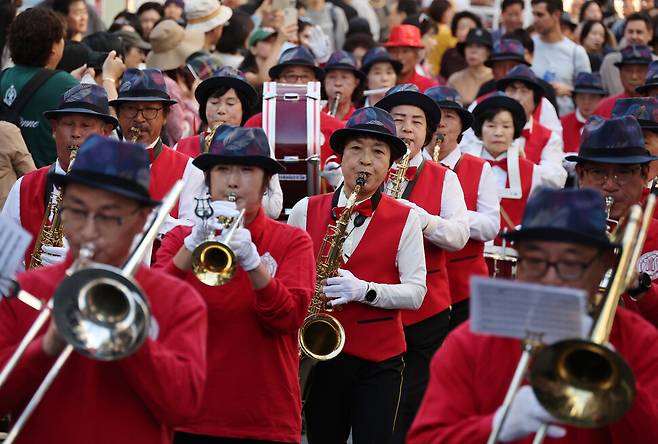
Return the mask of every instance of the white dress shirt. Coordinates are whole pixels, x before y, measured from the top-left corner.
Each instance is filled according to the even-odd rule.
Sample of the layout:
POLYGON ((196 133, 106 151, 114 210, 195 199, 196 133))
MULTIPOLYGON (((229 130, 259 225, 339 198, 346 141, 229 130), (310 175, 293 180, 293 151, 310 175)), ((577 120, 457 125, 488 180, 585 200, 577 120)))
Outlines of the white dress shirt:
MULTIPOLYGON (((542 185, 552 188, 563 188, 565 184, 567 176, 567 171, 563 168, 562 163, 564 156, 564 143, 561 134, 559 136, 556 132, 552 131, 550 137, 542 151, 539 163, 535 169, 535 173, 539 176, 542 185)), ((514 140, 513 144, 519 147, 520 152, 523 153, 526 141, 525 137, 522 136, 514 140)), ((524 127, 532 132, 533 126, 533 120, 529 119, 524 127)))
MULTIPOLYGON (((494 175, 496 183, 496 187, 500 195, 500 191, 506 188, 507 180, 507 172, 503 169, 497 166, 491 168, 494 175)), ((502 153, 497 157, 493 157, 486 149, 482 149, 478 157, 480 157, 486 160, 501 160, 507 158, 507 152, 502 153)), ((535 188, 541 185, 541 181, 537 174, 532 174, 531 191, 530 193, 531 195, 535 188)), ((534 173, 538 167, 535 165, 534 173)))
MULTIPOLYGON (((423 241, 420 222, 416 213, 412 210, 409 214, 399 240, 393 239, 382 240, 382 244, 367 246, 371 248, 392 248, 392 243, 397 241, 397 248, 396 261, 400 275, 400 284, 386 284, 371 282, 370 287, 376 290, 377 298, 371 303, 365 303, 379 308, 392 309, 417 309, 421 306, 427 290, 426 285, 426 268, 423 241)), ((349 259, 359 244, 369 225, 371 218, 366 218, 364 223, 359 227, 354 227, 354 220, 358 213, 353 213, 347 228, 348 235, 343 246, 343 263, 349 263, 349 259)), ((306 230, 307 222, 308 196, 299 201, 292 209, 287 224, 306 230)), ((338 206, 344 206, 348 200, 342 191, 338 201, 338 206)))
MULTIPOLYGON (((452 170, 448 170, 445 175, 442 189, 440 215, 430 215, 430 221, 423 231, 424 237, 433 244, 447 251, 459 251, 466 245, 470 236, 469 231, 469 219, 462 188, 457 176, 452 170)), ((410 166, 419 167, 424 160, 422 152, 418 152, 410 161, 410 166)), ((404 195, 408 182, 403 180, 401 188, 404 195)))
MULTIPOLYGON (((496 187, 496 180, 491 167, 488 163, 484 163, 478 185, 478 191, 476 209, 475 211, 467 210, 470 238, 480 241, 485 241, 493 240, 498 233, 500 226, 500 206, 497 194, 492 192, 496 187)), ((461 151, 458 146, 439 162, 453 171, 462 155, 461 151)), ((427 160, 431 157, 425 149, 422 154, 427 160)))

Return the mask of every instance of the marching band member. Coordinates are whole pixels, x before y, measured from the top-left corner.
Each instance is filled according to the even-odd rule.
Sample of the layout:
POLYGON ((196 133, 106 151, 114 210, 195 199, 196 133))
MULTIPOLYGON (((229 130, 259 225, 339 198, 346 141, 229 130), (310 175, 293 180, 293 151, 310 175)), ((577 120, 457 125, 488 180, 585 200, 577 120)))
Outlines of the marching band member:
POLYGON ((446 267, 450 288, 451 303, 450 320, 450 331, 468 318, 468 298, 470 294, 469 283, 471 275, 488 275, 488 270, 483 255, 485 242, 493 240, 496 236, 500 227, 500 205, 497 195, 490 191, 496 189, 496 182, 490 166, 485 160, 461 152, 458 145, 462 133, 471 126, 473 117, 462 105, 460 96, 453 88, 439 86, 428 89, 425 94, 434 100, 441 110, 441 121, 432 143, 426 146, 422 156, 430 161, 436 148, 437 134, 443 138, 439 146, 438 159, 442 165, 449 168, 456 173, 462 188, 467 209, 470 238, 465 247, 458 251, 446 251, 446 267))
MULTIPOLYGON (((658 100, 654 97, 639 97, 637 98, 631 98, 619 99, 615 105, 612 112, 613 117, 621 117, 627 115, 634 117, 638 122, 642 130, 645 146, 648 152, 654 156, 658 155, 658 100)), ((649 187, 654 180, 658 177, 658 161, 652 161, 649 165, 649 169, 647 173, 649 180, 649 187)), ((645 188, 647 194, 649 188, 645 188)))
POLYGON ((513 140, 520 136, 526 121, 526 115, 523 108, 519 102, 499 93, 490 96, 479 104, 473 111, 474 119, 472 127, 475 135, 482 141, 481 151, 473 154, 487 161, 491 166, 495 177, 500 203, 500 216, 501 230, 512 229, 521 223, 522 214, 531 191, 539 184, 539 178, 535 172, 536 166, 530 161, 520 155, 518 147, 513 145, 513 140))
POLYGON ((216 132, 208 151, 193 161, 206 175, 214 217, 220 216, 237 217, 239 208, 245 210, 245 228, 237 228, 228 245, 235 254, 238 268, 231 281, 221 286, 207 286, 196 277, 192 269, 192 252, 209 237, 206 227, 198 218, 194 227, 176 227, 166 235, 158 252, 157 266, 191 284, 204 298, 209 307, 208 364, 208 378, 200 414, 183 423, 176 436, 175 443, 247 442, 277 442, 298 443, 301 435, 301 402, 298 378, 298 331, 304 320, 315 282, 312 242, 303 231, 265 217, 261 204, 262 191, 267 187, 271 176, 285 169, 271 157, 268 141, 263 129, 231 127, 226 132, 216 132), (229 202, 231 194, 237 197, 236 202, 229 202))
POLYGON ((448 168, 423 158, 422 149, 432 138, 441 119, 441 112, 433 99, 421 93, 415 85, 405 84, 392 87, 376 105, 391 114, 395 122, 397 133, 408 145, 410 162, 401 189, 401 202, 418 212, 423 233, 427 272, 427 294, 420 309, 412 311, 403 311, 402 317, 407 347, 403 377, 403 392, 398 423, 396 427, 396 442, 403 442, 420 403, 428 380, 429 361, 449 331, 451 298, 446 265, 446 251, 458 251, 465 246, 469 238, 468 217, 463 193, 457 175, 448 168))
MULTIPOLYGON (((186 155, 177 152, 162 143, 161 134, 169 112, 169 107, 176 103, 168 94, 162 72, 156 69, 127 69, 124 74, 120 85, 117 99, 110 101, 110 105, 115 108, 121 131, 125 139, 146 145, 146 149, 150 159, 151 171, 150 193, 156 199, 161 199, 179 178, 184 181, 184 187, 178 205, 172 210, 171 215, 173 219, 185 219, 189 221, 194 220, 194 196, 200 196, 203 190, 203 173, 192 165, 192 160, 186 155)), ((174 225, 172 221, 161 228, 161 233, 165 233, 174 225)))
POLYGON ((576 77, 574 81, 573 99, 576 109, 575 111, 564 116, 560 119, 563 127, 563 132, 564 152, 567 153, 577 152, 580 146, 580 141, 582 130, 587 120, 593 113, 596 107, 607 94, 603 87, 600 73, 594 73, 580 72, 576 77))
MULTIPOLYGON (((48 179, 48 172, 63 175, 70 167, 71 147, 77 149, 90 134, 98 134, 108 136, 118 125, 118 121, 110 113, 107 95, 103 88, 94 84, 80 84, 65 92, 61 98, 57 109, 47 111, 43 114, 50 122, 57 151, 57 159, 54 164, 38 169, 19 178, 12 186, 1 214, 14 220, 32 235, 31 243, 25 253, 24 267, 29 268, 33 253, 38 257, 39 253, 33 251, 44 221, 44 215, 54 189, 53 181, 48 179)), ((43 245, 40 254, 40 260, 43 265, 50 265, 63 261, 68 248, 43 245)))
POLYGON ((397 77, 402 69, 402 65, 399 61, 392 58, 388 51, 381 47, 376 47, 367 51, 363 58, 361 69, 366 77, 366 90, 384 90, 383 92, 366 97, 364 106, 371 106, 379 101, 384 95, 386 90, 394 86, 397 82, 397 77))
POLYGON ((345 129, 338 130, 332 135, 331 146, 342 158, 341 168, 345 181, 334 193, 304 198, 293 207, 288 223, 308 230, 313 240, 315 252, 319 251, 328 226, 332 223, 354 189, 358 176, 365 177, 365 183, 360 189, 355 208, 347 228, 348 236, 343 245, 342 266, 337 277, 328 278, 323 289, 332 306, 340 309, 331 312, 345 328, 344 350, 335 358, 317 363, 311 372, 308 398, 304 406, 309 444, 345 442, 351 431, 354 444, 388 442, 392 437, 401 389, 405 341, 400 309, 419 309, 426 291, 426 269, 421 227, 418 215, 410 208, 381 193, 380 188, 393 162, 407 151, 404 142, 396 136, 395 122, 387 112, 378 108, 368 107, 357 110, 348 121, 345 129))
MULTIPOLYGON (((258 103, 258 94, 255 90, 246 80, 242 72, 230 67, 220 68, 213 76, 202 81, 195 90, 195 96, 198 103, 200 116, 207 129, 202 134, 189 137, 180 140, 174 149, 194 158, 207 151, 206 138, 221 125, 242 126, 252 114, 258 103)), ((263 206, 267 215, 276 219, 281 212, 283 204, 283 196, 277 174, 271 178, 263 199, 263 206)))
MULTIPOLYGON (((577 155, 567 156, 567 160, 576 162, 576 171, 581 187, 589 187, 598 189, 606 196, 610 196, 615 200, 611 208, 609 218, 615 220, 619 220, 626 215, 630 207, 642 200, 644 190, 649 179, 648 174, 650 161, 658 160, 657 156, 652 156, 645 147, 641 128, 634 117, 627 116, 606 120, 595 116, 587 123, 583 132, 581 146, 577 155)), ((637 265, 638 276, 632 288, 628 289, 624 299, 628 308, 638 312, 658 328, 658 284, 655 280, 658 276, 655 265, 658 258, 658 221, 653 220, 649 227, 643 249, 637 265)))
MULTIPOLYGON (((432 361, 430 382, 420 410, 408 437, 408 444, 442 443, 479 444, 486 441, 501 411, 501 406, 522 351, 520 340, 471 333, 468 321, 451 333, 432 361)), ((612 264, 612 245, 607 238, 603 199, 596 190, 554 190, 544 189, 535 193, 528 203, 521 230, 510 233, 519 252, 517 279, 525 282, 585 289, 589 298, 594 298, 603 275, 612 264)), ((499 442, 530 443, 534 434, 543 423, 549 423, 547 441, 568 444, 612 443, 619 444, 628 442, 649 443, 658 441, 658 411, 655 400, 658 395, 658 332, 642 318, 623 308, 617 308, 609 341, 630 366, 635 378, 636 397, 630 410, 619 420, 603 427, 586 429, 556 424, 555 420, 538 402, 530 386, 525 385, 516 393, 499 438, 499 442)))
POLYGON ((357 61, 351 53, 341 50, 332 54, 324 67, 325 76, 323 82, 328 99, 327 106, 322 110, 329 113, 336 106, 336 112, 334 117, 341 121, 347 121, 356 109, 353 104, 357 94, 361 92, 361 87, 365 79, 364 73, 357 68, 357 61), (332 102, 338 97, 339 98, 337 106, 332 102))
POLYGON ((560 188, 564 186, 567 176, 567 172, 562 166, 563 156, 563 142, 560 134, 545 127, 532 115, 544 95, 544 89, 530 68, 523 64, 515 66, 503 79, 496 81, 497 89, 505 92, 507 96, 517 100, 523 106, 526 116, 526 123, 519 137, 514 142, 525 157, 537 165, 536 172, 544 185, 556 188, 560 188))
MULTIPOLYGON (((74 352, 61 370, 18 438, 17 443, 90 443, 107 444, 125 441, 145 443, 169 443, 174 425, 194 415, 200 407, 206 375, 207 308, 193 286, 159 272, 141 266, 134 277, 149 301, 152 314, 148 336, 142 346, 131 356, 109 362, 92 360, 74 352)), ((64 230, 71 248, 64 262, 22 274, 17 278, 21 288, 45 301, 51 297, 85 244, 93 244, 96 250, 91 262, 122 268, 130 253, 134 237, 140 234, 154 206, 159 204, 149 193, 149 158, 142 147, 93 135, 82 144, 71 171, 65 176, 51 171, 48 178, 63 188, 62 215, 64 230)), ((0 414, 19 414, 67 344, 53 320, 31 343, 0 392, 0 414)), ((3 367, 39 313, 16 298, 0 302, 0 363, 3 367)))
MULTIPOLYGON (((270 69, 269 75, 272 80, 280 83, 305 85, 309 82, 320 81, 324 78, 324 71, 316 65, 315 60, 312 54, 307 48, 301 46, 297 46, 288 49, 282 53, 277 64, 270 69)), ((320 130, 322 134, 321 153, 321 165, 325 165, 326 159, 333 154, 329 145, 329 140, 333 132, 338 129, 345 126, 340 120, 330 116, 324 112, 320 112, 320 130)), ((250 118, 245 125, 247 127, 262 127, 262 113, 258 113, 250 118)))

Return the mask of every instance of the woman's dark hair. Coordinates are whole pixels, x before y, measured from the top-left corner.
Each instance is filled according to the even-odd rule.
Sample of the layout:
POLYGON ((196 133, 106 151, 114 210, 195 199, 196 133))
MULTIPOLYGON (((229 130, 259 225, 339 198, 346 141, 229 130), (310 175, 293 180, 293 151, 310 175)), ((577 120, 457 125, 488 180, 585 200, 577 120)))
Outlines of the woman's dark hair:
POLYGON ((455 36, 456 34, 458 25, 460 20, 466 18, 471 20, 475 23, 477 28, 482 28, 483 26, 480 17, 473 13, 469 11, 460 11, 453 16, 450 27, 452 35, 455 36))
POLYGON ((427 13, 435 22, 440 23, 442 22, 444 14, 449 10, 452 6, 449 1, 445 0, 433 0, 429 7, 427 9, 427 13))
POLYGON ((346 39, 342 50, 352 53, 356 48, 361 47, 367 50, 374 48, 376 44, 373 39, 372 35, 364 33, 357 33, 351 35, 346 39))
POLYGON ((298 26, 298 34, 300 34, 308 27, 312 27, 313 23, 308 20, 308 19, 304 17, 300 17, 297 22, 298 26))
POLYGON ((611 46, 612 42, 611 40, 611 36, 608 30, 602 21, 589 20, 584 22, 580 35, 580 39, 581 45, 587 36, 591 31, 595 24, 599 24, 603 27, 604 33, 604 44, 610 46, 611 46))
POLYGON ((53 10, 62 14, 65 16, 68 15, 71 3, 78 2, 82 2, 86 4, 85 0, 55 0, 52 4, 52 8, 53 10))
POLYGON ((594 0, 588 0, 583 3, 579 12, 578 22, 580 23, 585 21, 584 14, 585 16, 585 11, 593 4, 597 5, 601 11, 603 17, 603 12, 601 6, 598 1, 594 0))
MULTIPOLYGON (((254 111, 254 105, 256 104, 251 104, 245 95, 238 89, 234 89, 237 96, 241 103, 243 112, 241 123, 243 126, 247 120, 253 115, 254 111)), ((227 93, 232 88, 228 86, 221 86, 215 90, 208 96, 208 101, 212 98, 217 98, 221 97, 227 93)), ((203 122, 207 123, 206 111, 206 107, 207 101, 200 104, 199 114, 203 122)))
POLYGON ((431 32, 438 33, 438 24, 431 18, 425 14, 417 14, 419 15, 409 16, 403 20, 403 24, 408 24, 418 27, 422 35, 425 35, 426 33, 431 32))
POLYGON ((136 13, 137 16, 139 16, 146 11, 150 10, 154 10, 159 13, 160 16, 164 16, 164 9, 163 5, 157 2, 144 2, 138 9, 136 13))
POLYGON ((41 67, 45 66, 50 56, 53 45, 65 37, 65 24, 62 16, 48 8, 38 7, 29 9, 18 15, 10 25, 8 36, 8 45, 14 64, 41 67))
POLYGON ((482 128, 485 122, 493 120, 500 113, 505 111, 509 112, 512 117, 514 124, 514 137, 515 139, 519 137, 523 128, 524 124, 521 122, 517 122, 521 124, 519 125, 514 119, 514 115, 509 109, 505 108, 492 108, 484 111, 473 116, 474 117, 472 127, 474 133, 478 138, 482 139, 482 128))
POLYGON ((225 26, 221 36, 217 44, 217 49, 220 53, 233 54, 241 53, 246 50, 246 41, 254 27, 253 22, 250 16, 244 12, 239 10, 235 10, 228 24, 225 26))
POLYGON ((138 18, 137 14, 126 11, 128 10, 123 10, 117 14, 114 18, 112 23, 107 32, 113 32, 121 30, 123 26, 130 25, 140 36, 142 33, 141 25, 138 18))

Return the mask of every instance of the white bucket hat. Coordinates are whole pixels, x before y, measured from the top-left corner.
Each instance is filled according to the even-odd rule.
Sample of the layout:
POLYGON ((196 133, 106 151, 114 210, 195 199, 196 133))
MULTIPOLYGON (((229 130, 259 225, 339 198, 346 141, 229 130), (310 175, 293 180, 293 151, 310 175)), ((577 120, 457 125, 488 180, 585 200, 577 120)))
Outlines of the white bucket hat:
POLYGON ((232 9, 222 5, 220 0, 185 0, 185 12, 187 20, 187 29, 192 30, 199 30, 204 32, 208 32, 217 27, 226 23, 231 17, 233 13, 232 9))

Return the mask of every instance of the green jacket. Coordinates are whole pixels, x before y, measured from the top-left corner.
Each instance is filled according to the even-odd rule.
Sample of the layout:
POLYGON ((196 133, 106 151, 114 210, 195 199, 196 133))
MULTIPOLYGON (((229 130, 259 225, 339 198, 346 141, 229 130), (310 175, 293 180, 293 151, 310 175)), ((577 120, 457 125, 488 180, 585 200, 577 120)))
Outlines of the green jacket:
MULTIPOLYGON (((26 144, 37 168, 54 163, 57 157, 55 144, 50 123, 43 115, 44 111, 57 109, 62 94, 80 82, 66 72, 58 71, 43 84, 33 95, 20 113, 20 119, 19 126, 26 144)), ((40 68, 30 66, 18 65, 4 71, 0 80, 0 98, 9 106, 27 82, 38 72, 40 68)))

